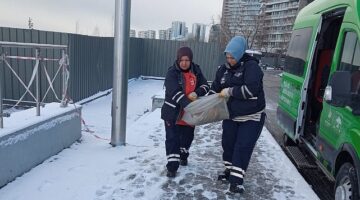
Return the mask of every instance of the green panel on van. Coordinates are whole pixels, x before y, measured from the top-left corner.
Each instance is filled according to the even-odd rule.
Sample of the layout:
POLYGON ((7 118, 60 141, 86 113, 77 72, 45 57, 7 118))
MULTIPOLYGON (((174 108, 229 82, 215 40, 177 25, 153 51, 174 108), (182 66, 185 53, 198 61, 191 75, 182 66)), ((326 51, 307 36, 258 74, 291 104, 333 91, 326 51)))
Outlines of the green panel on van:
POLYGON ((320 126, 320 137, 324 138, 334 149, 340 149, 344 143, 352 144, 356 151, 360 153, 360 116, 354 116, 352 113, 352 109, 348 107, 343 108, 341 107, 333 107, 328 104, 324 104, 324 105, 321 117, 320 126))
POLYGON ((284 72, 282 82, 281 80, 280 92, 281 94, 279 98, 279 102, 278 103, 281 108, 286 112, 295 120, 297 116, 299 102, 300 100, 300 91, 302 86, 303 80, 303 78, 284 72))

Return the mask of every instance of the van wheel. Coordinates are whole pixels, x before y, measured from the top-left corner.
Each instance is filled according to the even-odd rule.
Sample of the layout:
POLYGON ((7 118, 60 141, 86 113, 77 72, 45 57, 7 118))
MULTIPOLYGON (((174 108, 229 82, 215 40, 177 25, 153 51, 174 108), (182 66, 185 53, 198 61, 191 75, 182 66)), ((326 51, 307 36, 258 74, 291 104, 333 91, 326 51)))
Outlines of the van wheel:
POLYGON ((296 144, 285 132, 283 135, 283 142, 284 146, 296 146, 296 144))
POLYGON ((350 200, 359 199, 358 181, 356 171, 354 167, 351 163, 346 163, 341 166, 341 167, 336 177, 335 190, 335 200, 350 200))

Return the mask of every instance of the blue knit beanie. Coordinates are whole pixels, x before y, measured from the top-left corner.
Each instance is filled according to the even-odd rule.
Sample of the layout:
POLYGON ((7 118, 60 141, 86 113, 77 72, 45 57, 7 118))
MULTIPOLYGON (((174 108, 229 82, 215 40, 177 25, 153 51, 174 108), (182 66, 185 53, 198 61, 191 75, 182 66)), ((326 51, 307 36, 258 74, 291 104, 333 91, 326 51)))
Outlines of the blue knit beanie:
POLYGON ((245 38, 241 36, 234 36, 227 45, 225 50, 224 52, 226 56, 226 53, 230 53, 235 59, 238 62, 242 57, 247 49, 247 42, 245 38))

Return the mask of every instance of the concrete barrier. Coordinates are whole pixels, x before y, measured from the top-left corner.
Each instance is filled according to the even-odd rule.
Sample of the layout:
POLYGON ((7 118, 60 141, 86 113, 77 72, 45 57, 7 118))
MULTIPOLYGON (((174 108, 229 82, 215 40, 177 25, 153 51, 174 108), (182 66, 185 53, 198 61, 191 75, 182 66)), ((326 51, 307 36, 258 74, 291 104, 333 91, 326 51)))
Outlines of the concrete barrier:
POLYGON ((50 105, 47 112, 45 108, 41 111, 45 113, 41 117, 32 116, 31 118, 21 117, 28 115, 31 111, 22 111, 18 113, 15 113, 8 119, 9 123, 4 123, 6 129, 0 129, 0 187, 5 185, 17 177, 30 170, 50 157, 58 153, 68 147, 81 138, 81 107, 58 108, 60 105, 50 105), (17 126, 13 124, 15 123, 19 124, 17 126), (19 120, 16 122, 13 120, 19 120))

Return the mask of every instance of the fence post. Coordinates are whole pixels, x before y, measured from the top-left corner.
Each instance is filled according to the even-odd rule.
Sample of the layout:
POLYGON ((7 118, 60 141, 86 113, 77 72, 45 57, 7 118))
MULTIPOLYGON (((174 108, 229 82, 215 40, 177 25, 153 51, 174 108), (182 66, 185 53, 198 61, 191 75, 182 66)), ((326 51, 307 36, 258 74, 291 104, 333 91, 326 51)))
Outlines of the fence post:
POLYGON ((2 66, 0 66, 0 127, 2 130, 3 126, 3 75, 2 66))
POLYGON ((66 53, 65 50, 62 50, 62 58, 60 60, 60 66, 62 69, 62 94, 61 107, 66 107, 67 105, 67 99, 66 101, 68 86, 68 75, 67 70, 68 62, 68 58, 66 53))
POLYGON ((36 116, 40 116, 40 76, 39 71, 40 73, 39 66, 40 59, 39 56, 39 50, 37 47, 35 50, 36 63, 35 66, 37 71, 36 72, 36 116))

